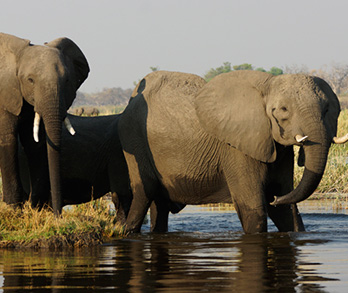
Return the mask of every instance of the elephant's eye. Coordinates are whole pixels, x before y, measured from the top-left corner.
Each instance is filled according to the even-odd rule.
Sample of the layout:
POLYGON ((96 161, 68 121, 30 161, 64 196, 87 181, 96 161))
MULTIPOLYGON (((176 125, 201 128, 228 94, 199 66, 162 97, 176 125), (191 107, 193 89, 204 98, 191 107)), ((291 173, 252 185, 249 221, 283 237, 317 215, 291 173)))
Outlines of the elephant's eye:
POLYGON ((287 121, 289 118, 290 114, 287 107, 285 106, 283 106, 279 108, 278 113, 278 119, 283 122, 287 121))
POLYGON ((28 82, 32 84, 34 84, 34 80, 32 78, 28 78, 28 82))

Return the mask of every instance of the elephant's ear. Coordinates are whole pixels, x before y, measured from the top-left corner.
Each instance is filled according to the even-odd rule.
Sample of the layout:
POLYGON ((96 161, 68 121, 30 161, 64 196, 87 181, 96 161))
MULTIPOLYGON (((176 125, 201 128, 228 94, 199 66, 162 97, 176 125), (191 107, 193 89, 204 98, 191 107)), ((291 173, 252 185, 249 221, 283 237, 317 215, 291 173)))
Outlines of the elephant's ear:
POLYGON ((9 112, 17 116, 20 114, 23 102, 22 93, 21 95, 19 83, 17 76, 17 58, 22 50, 29 46, 30 42, 29 40, 22 39, 8 34, 0 33, 0 107, 9 112))
POLYGON ((326 96, 321 98, 326 99, 327 99, 328 103, 328 108, 326 109, 326 113, 324 118, 324 122, 327 128, 328 134, 330 138, 333 138, 337 133, 337 121, 340 111, 340 105, 339 100, 336 95, 326 81, 318 77, 313 77, 313 79, 316 84, 321 90, 325 95, 326 96))
POLYGON ((255 71, 237 71, 229 73, 223 74, 216 77, 205 85, 195 99, 195 106, 200 123, 205 131, 247 155, 263 162, 273 162, 276 158, 276 150, 271 131, 271 123, 268 117, 267 117, 261 88, 265 87, 271 77, 269 74, 255 71))
POLYGON ((59 49, 63 54, 65 56, 69 57, 72 61, 75 69, 76 77, 76 90, 78 89, 88 76, 90 69, 86 58, 80 49, 73 41, 68 38, 59 38, 45 44, 46 46, 53 47, 59 49))

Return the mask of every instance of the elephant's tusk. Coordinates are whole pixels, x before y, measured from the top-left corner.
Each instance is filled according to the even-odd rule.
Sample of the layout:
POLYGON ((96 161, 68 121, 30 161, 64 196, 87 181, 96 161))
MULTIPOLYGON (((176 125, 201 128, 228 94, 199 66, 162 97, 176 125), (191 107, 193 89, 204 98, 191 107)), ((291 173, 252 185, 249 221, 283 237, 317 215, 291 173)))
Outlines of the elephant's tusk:
POLYGON ((304 136, 297 134, 295 137, 296 141, 299 143, 303 142, 307 140, 308 136, 304 136))
POLYGON ((348 140, 348 134, 345 135, 340 137, 333 137, 333 143, 338 144, 343 144, 347 142, 348 140))
POLYGON ((75 135, 76 132, 75 131, 71 124, 69 119, 68 118, 67 116, 64 120, 64 123, 67 129, 71 135, 75 135))
POLYGON ((39 130, 40 120, 40 116, 36 111, 35 114, 33 126, 33 135, 35 142, 39 142, 39 130))

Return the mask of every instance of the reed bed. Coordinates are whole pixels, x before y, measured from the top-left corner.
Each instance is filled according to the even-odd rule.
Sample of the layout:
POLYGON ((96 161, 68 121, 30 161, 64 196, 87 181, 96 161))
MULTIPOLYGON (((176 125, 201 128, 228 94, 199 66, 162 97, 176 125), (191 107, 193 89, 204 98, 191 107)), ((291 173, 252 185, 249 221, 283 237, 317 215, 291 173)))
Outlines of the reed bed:
POLYGON ((80 247, 100 244, 105 240, 115 236, 120 236, 124 235, 124 230, 123 226, 116 222, 116 212, 110 209, 110 202, 103 198, 98 200, 84 204, 74 206, 63 211, 61 217, 55 217, 50 208, 38 209, 32 208, 28 202, 21 208, 14 208, 7 205, 2 202, 0 204, 0 247, 14 248, 18 247, 25 248, 53 248, 80 247))

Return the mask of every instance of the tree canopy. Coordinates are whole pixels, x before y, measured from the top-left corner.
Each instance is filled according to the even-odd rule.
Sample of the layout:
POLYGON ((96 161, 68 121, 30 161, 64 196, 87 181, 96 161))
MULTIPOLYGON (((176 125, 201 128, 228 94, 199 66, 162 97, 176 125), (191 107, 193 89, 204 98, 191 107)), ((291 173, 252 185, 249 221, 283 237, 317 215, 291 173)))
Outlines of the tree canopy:
POLYGON ((268 71, 261 67, 254 69, 253 65, 248 63, 244 63, 239 65, 235 65, 232 67, 230 62, 224 62, 222 66, 215 68, 211 68, 204 76, 205 81, 209 81, 214 77, 222 73, 226 73, 231 71, 244 70, 255 70, 265 72, 267 72, 274 75, 278 75, 283 74, 283 70, 277 67, 273 67, 268 71))
POLYGON ((224 62, 222 66, 216 68, 212 68, 205 74, 204 79, 207 81, 209 81, 214 77, 222 73, 226 73, 232 71, 231 64, 230 62, 224 62))

